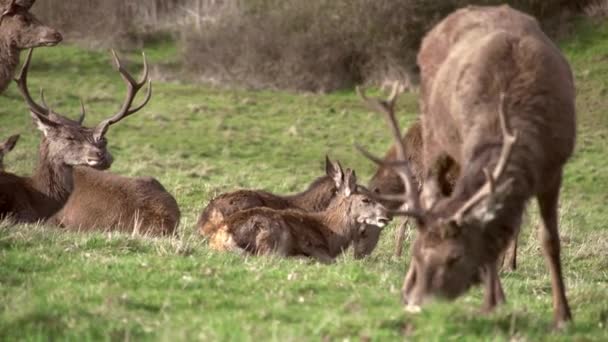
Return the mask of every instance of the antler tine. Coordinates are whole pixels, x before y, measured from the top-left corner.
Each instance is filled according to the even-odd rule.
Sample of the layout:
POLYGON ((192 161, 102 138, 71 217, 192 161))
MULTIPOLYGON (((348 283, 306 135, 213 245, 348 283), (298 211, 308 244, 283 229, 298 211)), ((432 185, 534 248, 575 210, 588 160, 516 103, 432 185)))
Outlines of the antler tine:
POLYGON ((40 115, 47 116, 50 110, 45 106, 47 105, 42 106, 36 103, 32 98, 29 92, 27 85, 27 76, 33 52, 33 48, 29 48, 26 58, 18 75, 14 80, 17 84, 18 88, 27 104, 30 109, 40 115))
POLYGON ((128 71, 123 67, 120 59, 115 51, 111 50, 112 55, 118 71, 127 85, 127 93, 123 105, 118 112, 111 117, 101 122, 98 127, 99 136, 105 134, 109 126, 142 109, 150 100, 152 93, 151 81, 149 78, 149 69, 145 53, 142 52, 143 64, 143 69, 141 79, 137 82, 128 71), (148 87, 146 96, 143 102, 139 106, 132 108, 134 98, 137 94, 147 83, 148 87))
POLYGON ((504 110, 505 102, 505 93, 500 93, 499 118, 503 139, 503 144, 498 163, 491 174, 488 169, 484 169, 484 174, 486 178, 485 184, 453 215, 452 219, 459 224, 461 223, 465 213, 481 200, 487 196, 495 192, 496 184, 504 172, 512 151, 512 148, 518 139, 518 133, 510 131, 504 110))
MULTIPOLYGON (((384 115, 390 127, 397 150, 398 155, 398 159, 405 163, 393 168, 404 183, 406 192, 405 196, 407 199, 405 202, 412 212, 420 213, 421 209, 420 202, 413 179, 413 175, 406 161, 405 145, 404 145, 398 123, 395 116, 394 108, 399 92, 399 85, 395 82, 391 94, 387 100, 370 99, 365 94, 363 90, 358 87, 356 89, 357 93, 370 107, 384 115)), ((369 153, 363 153, 369 158, 369 153)), ((413 216, 418 217, 421 215, 414 215, 413 216)))
POLYGON ((83 121, 84 122, 86 114, 86 110, 84 102, 82 98, 80 98, 80 105, 81 109, 80 114, 78 118, 77 122, 82 125, 83 121))

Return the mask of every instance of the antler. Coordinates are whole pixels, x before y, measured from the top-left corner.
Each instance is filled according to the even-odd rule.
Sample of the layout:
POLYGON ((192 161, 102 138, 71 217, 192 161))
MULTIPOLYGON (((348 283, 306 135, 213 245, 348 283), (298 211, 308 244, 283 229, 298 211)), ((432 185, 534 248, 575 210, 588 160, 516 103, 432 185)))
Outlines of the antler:
POLYGON ((495 192, 496 184, 505 171, 507 163, 511 154, 513 145, 515 144, 518 138, 518 132, 512 132, 507 122, 504 110, 505 102, 505 93, 500 93, 499 113, 499 117, 501 129, 503 137, 503 144, 499 158, 499 161, 491 174, 488 168, 484 168, 484 174, 486 178, 486 183, 451 217, 457 224, 461 223, 465 213, 485 197, 494 193, 495 192))
POLYGON ((11 0, 4 11, 0 14, 0 24, 1 24, 5 16, 12 14, 15 10, 16 0, 11 0))
POLYGON ((150 100, 152 92, 151 80, 149 78, 149 73, 147 61, 145 53, 142 53, 143 59, 143 69, 142 76, 139 82, 134 79, 126 69, 124 69, 119 58, 114 50, 111 50, 115 63, 120 74, 123 79, 127 84, 127 92, 125 100, 120 110, 111 117, 101 122, 96 129, 96 138, 100 138, 106 133, 109 126, 142 109, 150 100), (148 86, 146 97, 140 105, 134 108, 131 108, 134 98, 142 87, 147 84, 148 86))
MULTIPOLYGON (((19 89, 26 102, 30 109, 40 115, 44 116, 48 116, 50 110, 44 105, 40 105, 35 102, 32 98, 29 92, 27 85, 27 76, 30 63, 33 51, 33 48, 29 48, 26 59, 18 75, 14 80, 16 82, 19 89)), ((43 101, 44 104, 44 98, 43 101)))
MULTIPOLYGON (((402 180, 405 186, 405 194, 388 196, 385 195, 377 196, 384 200, 393 200, 404 201, 404 206, 407 210, 398 211, 398 215, 411 216, 418 219, 422 218, 423 214, 420 203, 413 175, 406 160, 406 150, 402 138, 398 123, 395 117, 395 106, 397 98, 401 88, 398 82, 394 82, 390 96, 385 100, 375 99, 371 99, 366 96, 363 90, 358 87, 356 89, 357 93, 365 102, 372 109, 383 114, 387 120, 396 145, 397 153, 399 162, 392 166, 402 180)), ((368 158, 379 164, 386 164, 374 156, 363 148, 358 146, 357 148, 368 158)))

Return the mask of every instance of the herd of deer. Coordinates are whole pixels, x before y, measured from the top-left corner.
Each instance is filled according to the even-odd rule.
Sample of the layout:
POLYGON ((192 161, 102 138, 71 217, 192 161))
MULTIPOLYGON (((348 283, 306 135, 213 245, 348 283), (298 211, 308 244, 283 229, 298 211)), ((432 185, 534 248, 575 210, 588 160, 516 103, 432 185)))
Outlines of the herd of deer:
MULTIPOLYGON (((358 146, 362 153, 380 166, 367 187, 357 184, 356 172, 326 158, 326 174, 313 182, 305 192, 287 197, 258 190, 241 190, 216 196, 202 211, 196 228, 208 239, 210 248, 245 253, 311 257, 328 264, 352 244, 357 259, 373 252, 383 227, 394 217, 405 216, 418 231, 412 246, 412 256, 401 294, 408 308, 415 311, 434 297, 453 299, 465 293, 472 285, 481 283, 484 289, 484 309, 488 311, 505 300, 498 272, 501 257, 511 244, 514 250, 527 201, 535 195, 543 222, 539 237, 551 273, 555 322, 559 327, 571 320, 560 263, 560 241, 558 231, 558 202, 563 167, 573 151, 576 131, 573 77, 568 63, 532 17, 507 7, 468 7, 453 12, 425 35, 417 59, 421 72, 420 117, 402 137, 394 112, 399 89, 396 85, 387 100, 371 99, 358 89, 359 95, 371 109, 384 115, 395 143, 382 160, 358 146)), ((155 178, 127 178, 105 171, 112 163, 105 136, 110 126, 144 108, 152 94, 145 55, 143 76, 137 81, 124 69, 115 53, 113 59, 127 87, 126 99, 118 112, 92 128, 83 126, 84 105, 78 120, 72 120, 49 109, 42 96, 40 105, 32 99, 26 85, 33 47, 57 44, 62 38, 58 32, 39 23, 28 10, 34 1, 10 1, 2 7, 0 55, 2 66, 0 86, 4 91, 18 64, 19 50, 30 49, 15 81, 42 136, 35 175, 25 178, 2 170, 2 156, 13 148, 19 136, 13 136, 0 146, 0 216, 18 222, 47 221, 72 230, 117 230, 157 235, 174 234, 181 215, 175 200, 155 178), (142 104, 134 106, 134 98, 144 86, 148 91, 142 104)), ((397 232, 396 255, 401 254, 405 219, 397 232)), ((515 268, 515 252, 511 253, 510 267, 515 268)))

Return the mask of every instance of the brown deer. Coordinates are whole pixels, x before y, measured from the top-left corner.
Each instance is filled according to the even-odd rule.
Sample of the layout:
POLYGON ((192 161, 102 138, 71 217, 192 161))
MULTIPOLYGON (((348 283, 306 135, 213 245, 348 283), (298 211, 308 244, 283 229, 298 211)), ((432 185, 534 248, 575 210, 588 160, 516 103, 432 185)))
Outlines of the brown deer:
POLYGON ((389 221, 386 210, 380 203, 374 200, 357 186, 355 172, 347 168, 335 196, 327 208, 320 212, 306 212, 296 209, 279 210, 262 207, 239 211, 224 219, 210 243, 212 249, 234 251, 253 254, 277 254, 281 256, 301 256, 312 257, 323 263, 331 263, 337 255, 347 248, 366 225, 384 227, 389 221))
MULTIPOLYGON (((397 153, 396 146, 394 143, 386 153, 376 172, 369 182, 369 188, 377 194, 397 195, 404 192, 404 185, 401 179, 389 164, 389 163, 397 160, 397 153)), ((423 147, 422 136, 422 127, 420 121, 416 120, 408 129, 402 138, 403 143, 406 149, 406 158, 411 168, 417 187, 420 188, 423 165, 422 151, 423 147)), ((458 177, 460 168, 451 158, 445 158, 436 162, 434 173, 439 183, 442 195, 449 196, 451 193, 458 177)), ((517 237, 511 241, 508 249, 502 257, 503 261, 499 263, 503 265, 503 269, 508 267, 513 272, 517 267, 517 237)), ((409 221, 405 218, 399 226, 395 234, 395 247, 394 256, 401 257, 402 253, 406 227, 409 221)), ((397 210, 403 203, 402 201, 381 201, 388 209, 397 210)), ((373 234, 376 230, 372 227, 366 231, 369 234, 373 234)))
MULTIPOLYGON (((141 109, 142 105, 132 109, 133 100, 141 86, 121 67, 118 57, 114 55, 120 73, 128 85, 127 96, 121 109, 113 116, 103 121, 94 128, 87 128, 35 102, 30 95, 27 85, 27 75, 33 51, 31 48, 16 81, 19 89, 29 108, 34 122, 43 134, 40 146, 38 163, 33 177, 22 177, 9 173, 0 173, 0 218, 9 217, 18 222, 33 222, 47 219, 61 209, 66 202, 74 187, 73 176, 73 168, 80 165, 100 169, 109 168, 113 159, 106 147, 107 143, 105 136, 110 126, 141 109)), ((151 93, 148 86, 148 94, 144 104, 148 101, 151 93)))
MULTIPOLYGON (((397 152, 396 145, 393 143, 385 155, 377 170, 368 183, 370 190, 377 194, 392 195, 396 195, 401 194, 404 190, 404 185, 400 178, 389 164, 397 160, 397 152)), ((414 178, 416 182, 417 192, 420 187, 420 182, 423 166, 422 150, 423 146, 422 137, 422 127, 420 121, 418 120, 411 125, 403 136, 402 141, 406 148, 406 158, 412 170, 414 178)), ((442 180, 442 192, 447 195, 451 192, 459 170, 458 165, 448 160, 446 160, 441 170, 437 171, 443 173, 446 177, 438 177, 442 180)), ((402 254, 403 244, 408 221, 406 217, 400 224, 395 234, 395 246, 394 255, 399 258, 402 254)), ((388 209, 395 210, 399 208, 403 203, 399 196, 396 200, 389 200, 381 201, 388 209)), ((393 90, 399 89, 395 84, 393 90)), ((398 94, 394 93, 390 97, 394 97, 398 94)), ((373 228, 369 230, 374 232, 373 228)))
POLYGON ((20 50, 43 46, 53 46, 62 41, 62 35, 57 31, 40 23, 36 17, 29 11, 34 2, 33 0, 0 0, 0 93, 2 93, 8 86, 19 63, 20 50))
MULTIPOLYGON (((425 175, 422 196, 413 191, 416 183, 407 162, 394 167, 405 182, 407 202, 400 214, 415 218, 419 230, 412 249, 412 260, 403 286, 403 300, 412 308, 417 308, 435 297, 453 299, 463 294, 473 285, 482 281, 484 285, 484 309, 490 310, 505 300, 497 273, 497 260, 516 233, 527 201, 534 195, 537 199, 543 224, 539 235, 552 280, 554 319, 559 328, 572 319, 565 291, 560 260, 560 240, 558 230, 558 203, 563 167, 573 152, 576 127, 573 77, 568 63, 557 48, 543 32, 535 19, 505 5, 497 7, 466 7, 448 16, 426 35, 418 55, 418 63, 421 69, 421 106, 423 130, 425 175), (455 189, 449 197, 441 195, 428 167, 446 154, 462 167, 455 189)), ((400 160, 405 162, 405 150, 392 112, 387 111, 400 160)))
MULTIPOLYGON (((212 241, 216 236, 217 231, 227 217, 239 211, 260 207, 264 207, 278 210, 291 209, 299 209, 309 212, 317 212, 325 210, 336 196, 337 190, 343 179, 343 171, 339 162, 333 162, 326 155, 325 167, 326 175, 317 179, 309 185, 308 189, 301 193, 284 196, 274 194, 261 190, 239 190, 219 195, 209 202, 200 215, 197 225, 198 232, 212 241)), ((360 231, 353 248, 355 258, 362 258, 371 253, 376 245, 379 237, 379 228, 369 227, 360 231)))
POLYGON ((142 177, 130 178, 107 172, 77 166, 74 171, 74 190, 64 206, 51 220, 55 224, 71 230, 82 231, 91 231, 95 230, 128 232, 154 236, 167 235, 173 234, 179 224, 181 214, 176 199, 153 177, 142 177))
POLYGON ((11 136, 6 140, 4 142, 0 143, 0 172, 4 172, 4 164, 3 162, 4 156, 14 148, 16 144, 19 139, 20 135, 15 135, 11 136))

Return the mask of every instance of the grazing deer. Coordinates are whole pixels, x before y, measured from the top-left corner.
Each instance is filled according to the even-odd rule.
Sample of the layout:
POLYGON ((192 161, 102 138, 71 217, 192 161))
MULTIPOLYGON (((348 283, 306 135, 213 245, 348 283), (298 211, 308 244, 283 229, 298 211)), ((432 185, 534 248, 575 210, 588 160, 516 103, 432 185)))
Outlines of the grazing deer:
MULTIPOLYGON (((264 207, 278 210, 291 209, 299 209, 308 212, 317 212, 325 210, 329 205, 336 195, 338 189, 343 180, 343 171, 339 162, 333 162, 326 156, 325 170, 326 175, 317 179, 303 192, 296 194, 285 196, 276 195, 262 190, 239 190, 219 195, 209 202, 200 215, 197 225, 199 233, 213 241, 219 228, 227 217, 239 211, 260 207, 264 207)), ((362 229, 354 244, 354 258, 361 258, 371 253, 377 243, 379 233, 375 227, 368 227, 368 229, 362 229)))
POLYGON ((4 156, 14 148, 20 136, 18 135, 14 135, 9 137, 6 141, 0 143, 0 172, 4 172, 4 167, 3 160, 4 156))
MULTIPOLYGON (((425 173, 422 197, 417 194, 412 172, 406 163, 395 167, 406 186, 406 208, 400 214, 415 218, 419 230, 412 249, 413 257, 403 286, 403 300, 413 309, 435 297, 453 299, 465 293, 471 285, 482 281, 484 286, 484 309, 490 310, 505 300, 497 271, 497 260, 516 233, 527 201, 533 196, 537 198, 543 223, 540 233, 541 244, 551 274, 555 323, 559 328, 572 319, 565 291, 560 260, 560 240, 558 230, 558 203, 563 167, 573 152, 576 127, 573 77, 568 63, 557 48, 543 32, 535 19, 505 5, 497 7, 467 7, 448 16, 425 36, 418 57, 422 81, 421 94, 425 173), (462 167, 455 189, 449 197, 442 196, 428 168, 443 155, 448 155, 462 167)), ((405 150, 392 112, 386 111, 398 149, 399 160, 405 161, 405 150)))
MULTIPOLYGON (((74 187, 73 176, 73 167, 82 165, 98 169, 106 169, 111 165, 113 158, 106 148, 107 142, 105 136, 110 126, 141 109, 143 105, 132 109, 133 99, 141 87, 121 66, 115 53, 114 57, 121 75, 128 84, 127 97, 121 109, 113 116, 103 121, 94 128, 87 128, 50 110, 47 106, 36 103, 30 95, 27 85, 27 75, 33 51, 31 48, 16 81, 19 89, 29 108, 34 122, 43 135, 40 146, 38 163, 33 177, 22 177, 9 173, 0 173, 0 218, 9 216, 17 222, 34 222, 47 219, 61 209, 66 202, 74 187)), ((151 94, 150 86, 144 104, 148 101, 151 94)))
POLYGON ((279 210, 262 207, 239 211, 224 219, 210 243, 211 248, 218 250, 225 250, 243 252, 254 254, 277 254, 281 256, 303 256, 312 257, 323 263, 331 263, 339 253, 346 249, 366 225, 384 227, 389 221, 386 210, 383 205, 374 200, 356 184, 356 176, 353 170, 347 169, 339 185, 335 196, 327 208, 320 212, 307 212, 296 209, 279 210))
POLYGON ((0 0, 0 93, 2 93, 8 86, 19 63, 20 50, 43 46, 53 46, 62 41, 62 35, 57 31, 40 23, 36 17, 29 11, 34 2, 33 0, 0 0))
MULTIPOLYGON (((397 160, 397 150, 394 143, 386 153, 376 172, 370 180, 368 185, 371 191, 377 194, 390 195, 396 195, 401 194, 404 190, 404 185, 400 178, 390 165, 388 164, 397 160)), ((422 151, 423 147, 421 122, 417 119, 409 128, 402 138, 402 141, 406 148, 406 159, 411 167, 416 184, 417 192, 420 187, 420 183, 423 167, 422 151)), ((439 171, 446 176, 441 177, 442 192, 447 195, 451 192, 459 170, 457 165, 447 160, 439 171)), ((400 224, 395 234, 395 246, 394 255, 399 258, 402 254, 404 237, 408 220, 404 219, 400 224)), ((395 210, 399 208, 403 203, 399 196, 397 200, 391 199, 392 200, 381 201, 388 209, 395 210)), ((397 96, 395 92, 392 96, 397 96)))

